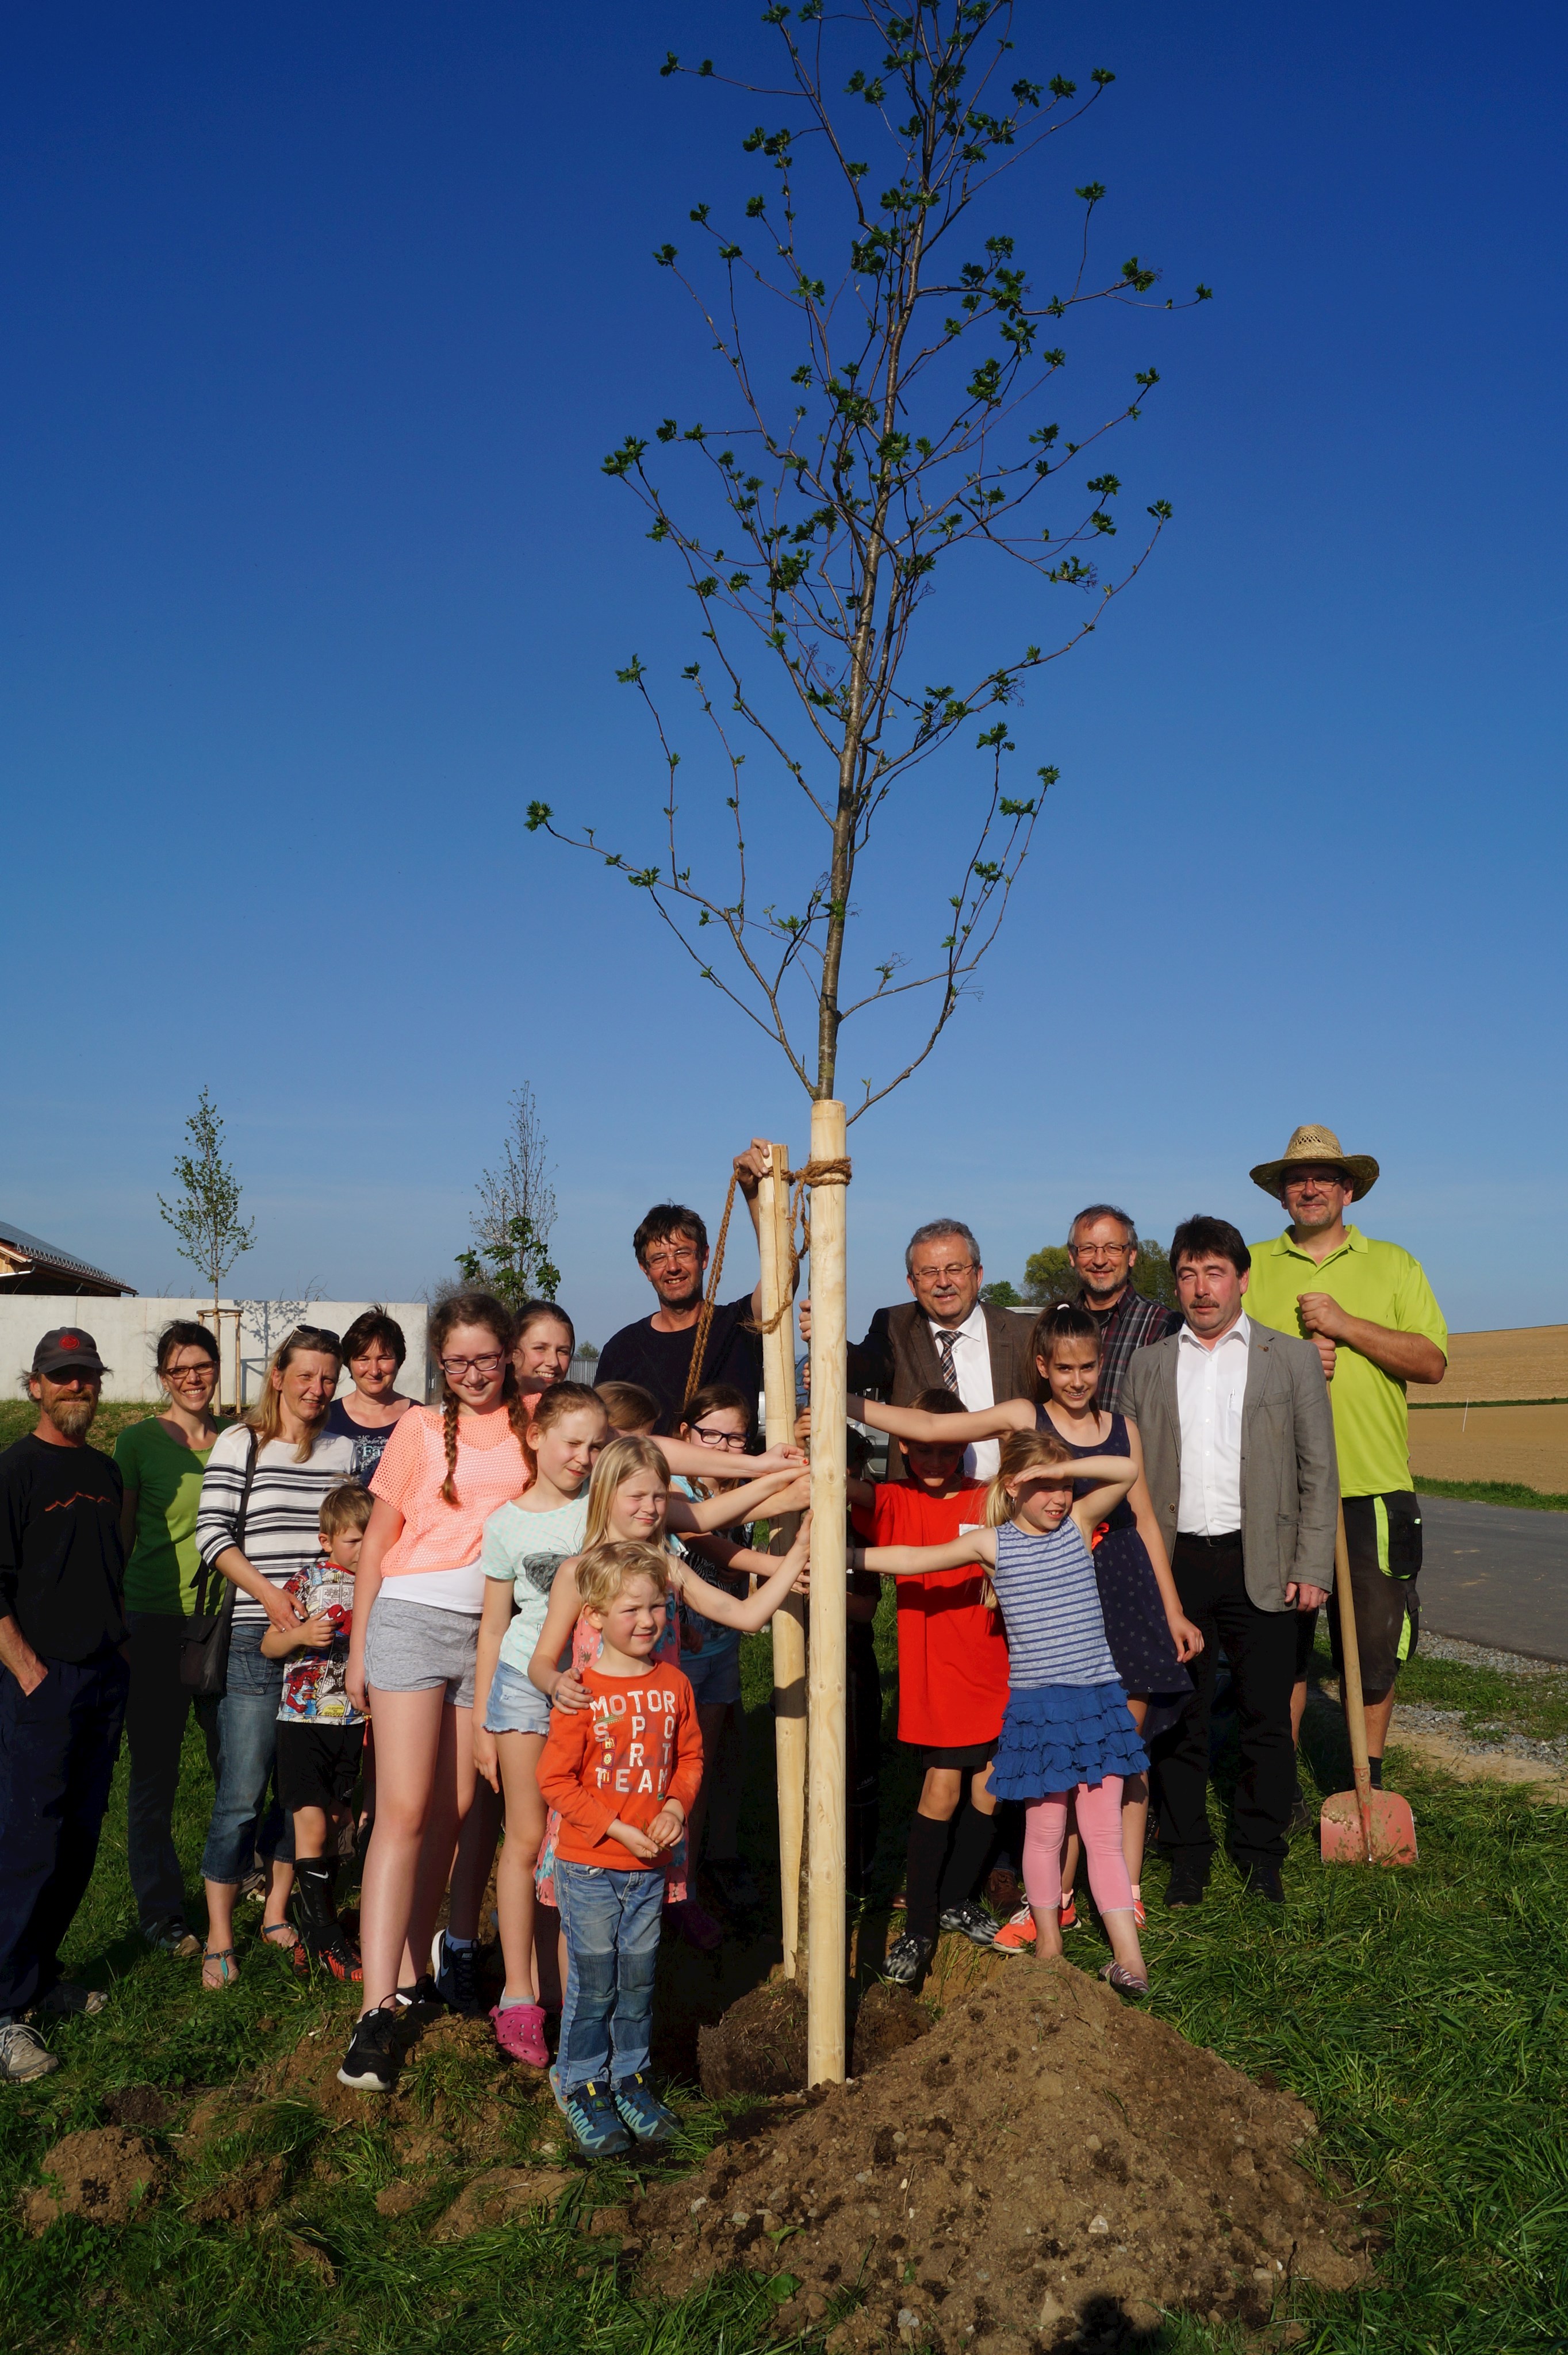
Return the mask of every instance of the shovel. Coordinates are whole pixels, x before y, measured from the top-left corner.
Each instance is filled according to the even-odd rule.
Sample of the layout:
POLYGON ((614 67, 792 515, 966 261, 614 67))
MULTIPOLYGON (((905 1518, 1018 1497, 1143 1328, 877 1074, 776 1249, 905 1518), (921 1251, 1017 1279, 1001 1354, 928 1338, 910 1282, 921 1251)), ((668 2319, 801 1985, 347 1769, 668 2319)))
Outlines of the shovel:
POLYGON ((1323 1860, 1392 1865, 1414 1864, 1418 1855, 1413 1812, 1407 1801, 1394 1793, 1371 1788, 1360 1660, 1343 1509, 1339 1508, 1336 1544, 1336 1581, 1341 1635, 1342 1672, 1341 1689, 1349 1736, 1355 1781, 1355 1789, 1333 1794, 1324 1801, 1320 1819, 1320 1845, 1323 1860))

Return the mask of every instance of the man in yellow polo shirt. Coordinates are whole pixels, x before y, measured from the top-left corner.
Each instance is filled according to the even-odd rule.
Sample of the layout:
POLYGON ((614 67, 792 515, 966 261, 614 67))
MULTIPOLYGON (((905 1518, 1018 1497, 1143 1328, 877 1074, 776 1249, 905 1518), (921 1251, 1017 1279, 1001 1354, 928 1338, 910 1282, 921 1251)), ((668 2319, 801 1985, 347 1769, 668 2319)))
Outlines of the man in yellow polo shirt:
MULTIPOLYGON (((1252 1169, 1253 1182, 1283 1203, 1291 1222, 1285 1234, 1253 1246, 1247 1312, 1255 1321, 1315 1341, 1329 1383, 1374 1785, 1381 1785, 1381 1757, 1392 1713, 1396 1672, 1418 1636, 1422 1522, 1409 1465, 1407 1382, 1438 1383, 1446 1370, 1447 1327, 1419 1262, 1397 1245, 1370 1239, 1343 1217, 1349 1203, 1363 1201, 1380 1174, 1371 1156, 1343 1154, 1334 1132, 1311 1124, 1296 1129, 1284 1156, 1252 1169)), ((1298 1734, 1316 1614, 1302 1614, 1292 1726, 1298 1734)), ((1340 1663, 1338 1610, 1329 1613, 1334 1657, 1340 1663)))

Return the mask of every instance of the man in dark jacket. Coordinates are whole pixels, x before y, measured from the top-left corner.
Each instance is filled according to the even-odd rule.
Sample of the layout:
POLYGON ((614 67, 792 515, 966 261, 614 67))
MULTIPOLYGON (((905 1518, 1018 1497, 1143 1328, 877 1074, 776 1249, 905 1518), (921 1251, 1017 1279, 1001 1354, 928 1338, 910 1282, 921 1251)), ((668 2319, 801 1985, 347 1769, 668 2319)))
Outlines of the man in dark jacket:
POLYGON ((60 1981, 59 1950, 91 1877, 123 1721, 129 1674, 124 1656, 123 1550, 118 1529, 123 1486, 113 1461, 87 1444, 105 1369, 91 1337, 77 1327, 47 1332, 35 1351, 27 1390, 40 1410, 36 1429, 0 1455, 0 2082, 22 2082, 59 2065, 23 2015, 100 2011, 106 1997, 60 1981))
MULTIPOLYGON (((848 1350, 848 1385, 851 1393, 877 1392, 891 1404, 907 1406, 930 1387, 945 1387, 971 1412, 1033 1393, 1033 1370, 1027 1348, 1038 1311, 1017 1312, 981 1302, 984 1273, 977 1241, 965 1222, 944 1219, 919 1227, 906 1248, 906 1275, 912 1301, 876 1311, 864 1340, 848 1350)), ((994 1477, 999 1444, 989 1439, 965 1450, 965 1476, 981 1481, 994 1477)))

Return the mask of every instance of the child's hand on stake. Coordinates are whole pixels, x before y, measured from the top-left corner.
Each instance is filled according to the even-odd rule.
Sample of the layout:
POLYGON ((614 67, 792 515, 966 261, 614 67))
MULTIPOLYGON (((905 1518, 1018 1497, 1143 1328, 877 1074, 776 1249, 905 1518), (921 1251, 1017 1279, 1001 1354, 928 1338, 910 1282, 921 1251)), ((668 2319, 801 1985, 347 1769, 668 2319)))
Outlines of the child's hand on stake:
POLYGON ((684 1828, 684 1817, 677 1802, 668 1802, 661 1809, 648 1827, 648 1837, 657 1849, 672 1848, 678 1839, 684 1828))
POLYGON ((641 1830, 616 1818, 608 1828, 607 1836, 617 1840, 629 1849, 634 1856, 645 1862, 656 1859, 660 1850, 655 1841, 641 1830))
POLYGON ((497 1748, 495 1734, 481 1726, 475 1726, 472 1737, 473 1756, 476 1773, 485 1778, 494 1791, 499 1792, 497 1748))

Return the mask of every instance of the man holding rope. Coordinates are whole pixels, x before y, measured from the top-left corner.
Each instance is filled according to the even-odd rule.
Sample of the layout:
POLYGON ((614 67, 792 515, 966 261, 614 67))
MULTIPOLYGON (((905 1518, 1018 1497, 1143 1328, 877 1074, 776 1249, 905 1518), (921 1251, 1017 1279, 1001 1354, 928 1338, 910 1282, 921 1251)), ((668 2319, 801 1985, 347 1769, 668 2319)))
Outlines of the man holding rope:
MULTIPOLYGON (((706 1224, 696 1210, 667 1201, 652 1208, 635 1232, 634 1248, 640 1267, 656 1294, 658 1305, 654 1315, 620 1328, 606 1344, 596 1368, 596 1380, 639 1383, 659 1401, 658 1434, 676 1433, 690 1383, 693 1353, 703 1316, 705 1281, 709 1254, 706 1224)), ((754 1402, 762 1389, 761 1280, 752 1293, 713 1308, 702 1353, 699 1383, 729 1382, 754 1402)), ((757 1229, 759 1181, 769 1167, 767 1142, 756 1138, 734 1161, 731 1201, 738 1188, 757 1229)), ((718 1247, 720 1273, 729 1216, 728 1205, 718 1247)))

